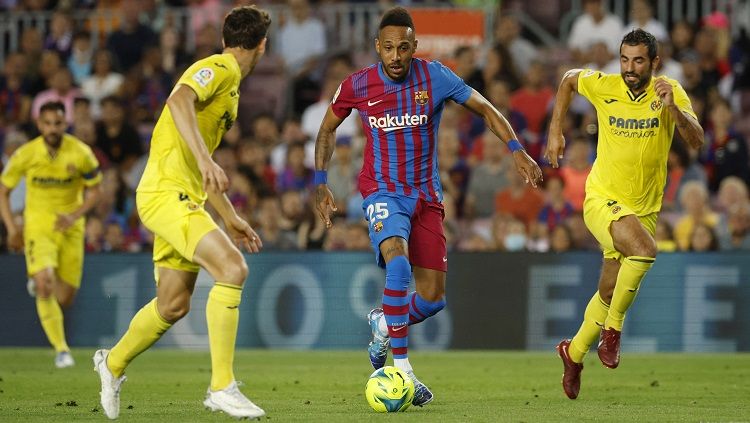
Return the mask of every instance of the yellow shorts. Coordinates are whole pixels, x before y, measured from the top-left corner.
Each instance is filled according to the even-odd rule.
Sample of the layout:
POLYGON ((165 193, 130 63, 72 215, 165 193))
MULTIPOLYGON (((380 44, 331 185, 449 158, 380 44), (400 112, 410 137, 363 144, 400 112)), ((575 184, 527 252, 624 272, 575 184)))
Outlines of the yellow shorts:
POLYGON ((81 281, 84 252, 84 219, 80 219, 66 231, 61 232, 54 229, 55 217, 53 215, 45 217, 43 222, 27 222, 24 229, 25 257, 28 275, 32 276, 47 268, 54 268, 58 277, 64 282, 76 289, 80 287, 81 281))
MULTIPOLYGON (((615 250, 613 240, 610 231, 611 222, 616 221, 625 216, 637 214, 628 207, 614 200, 587 194, 584 203, 583 212, 583 216, 585 224, 600 244, 604 257, 620 261, 623 257, 622 254, 615 250)), ((644 216, 637 216, 640 221, 649 233, 653 236, 655 232, 656 223, 658 218, 658 213, 652 213, 644 216)))
POLYGON ((196 203, 185 194, 171 191, 143 193, 139 191, 136 195, 136 202, 139 215, 145 226, 155 234, 153 252, 153 259, 155 266, 155 277, 158 284, 158 267, 163 267, 197 273, 201 267, 192 261, 197 245, 206 234, 219 228, 201 204, 196 203))

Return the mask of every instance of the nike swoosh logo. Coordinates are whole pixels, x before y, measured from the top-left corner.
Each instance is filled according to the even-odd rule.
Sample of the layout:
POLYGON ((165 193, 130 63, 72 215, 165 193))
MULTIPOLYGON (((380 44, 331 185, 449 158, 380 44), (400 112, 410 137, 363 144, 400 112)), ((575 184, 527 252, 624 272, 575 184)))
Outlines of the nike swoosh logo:
POLYGON ((443 262, 447 262, 447 257, 443 257, 443 262))
POLYGON ((605 103, 608 104, 612 103, 617 101, 617 99, 607 99, 609 100, 604 100, 605 103))
POLYGON ((404 326, 392 327, 393 332, 394 331, 399 331, 405 328, 406 326, 407 325, 402 325, 404 326))
POLYGON ((389 132, 401 129, 410 128, 407 126, 400 126, 396 127, 382 128, 382 131, 385 132, 389 132))
POLYGON ((378 104, 383 101, 382 98, 381 100, 375 101, 373 102, 368 100, 368 106, 373 106, 377 104, 378 104))

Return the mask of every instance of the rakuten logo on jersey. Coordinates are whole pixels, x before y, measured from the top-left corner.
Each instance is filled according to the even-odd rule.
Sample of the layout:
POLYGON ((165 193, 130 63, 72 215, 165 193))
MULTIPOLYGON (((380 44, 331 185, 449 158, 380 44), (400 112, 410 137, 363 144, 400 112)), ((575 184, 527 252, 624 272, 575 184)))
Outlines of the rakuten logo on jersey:
POLYGON ((380 129, 386 132, 423 125, 427 123, 428 119, 428 115, 411 115, 407 113, 401 116, 395 116, 388 114, 382 117, 377 117, 371 116, 368 118, 369 124, 372 128, 380 129))

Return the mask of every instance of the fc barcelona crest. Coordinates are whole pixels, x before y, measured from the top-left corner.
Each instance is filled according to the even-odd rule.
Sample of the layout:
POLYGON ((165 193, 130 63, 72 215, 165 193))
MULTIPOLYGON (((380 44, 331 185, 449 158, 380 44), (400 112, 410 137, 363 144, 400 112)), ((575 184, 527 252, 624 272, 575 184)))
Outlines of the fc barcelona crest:
POLYGON ((426 105, 429 100, 429 98, 428 91, 424 90, 426 91, 415 91, 415 95, 414 100, 418 105, 426 105))

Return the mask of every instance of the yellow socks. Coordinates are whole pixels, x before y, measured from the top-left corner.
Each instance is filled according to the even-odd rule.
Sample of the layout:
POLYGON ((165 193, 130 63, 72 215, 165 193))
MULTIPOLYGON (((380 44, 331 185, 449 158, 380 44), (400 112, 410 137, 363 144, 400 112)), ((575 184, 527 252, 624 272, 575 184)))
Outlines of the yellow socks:
POLYGON ((609 310, 608 315, 604 324, 607 329, 611 328, 621 332, 626 312, 634 301, 637 294, 638 289, 643 278, 653 265, 655 259, 651 257, 630 256, 626 257, 622 260, 609 310))
POLYGON ((238 286, 217 282, 209 293, 206 309, 206 315, 212 366, 211 390, 216 391, 224 389, 234 380, 233 369, 233 361, 236 337, 239 319, 239 306, 241 299, 242 288, 238 286))
POLYGON ((582 363, 585 355, 589 350, 592 344, 599 336, 601 329, 604 324, 610 306, 605 303, 601 298, 597 290, 589 302, 585 310, 584 316, 584 320, 576 335, 572 339, 569 350, 569 354, 572 360, 577 363, 582 363))
POLYGON ((70 350, 66 342, 64 330, 64 322, 62 310, 54 295, 47 298, 36 297, 36 302, 37 312, 43 329, 50 343, 57 353, 70 350))
POLYGON ((134 358, 154 344, 154 343, 173 325, 162 318, 157 309, 156 298, 140 309, 133 318, 127 331, 120 340, 111 350, 107 360, 107 364, 110 370, 116 378, 121 376, 127 366, 134 358))

